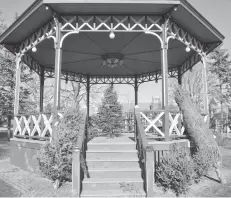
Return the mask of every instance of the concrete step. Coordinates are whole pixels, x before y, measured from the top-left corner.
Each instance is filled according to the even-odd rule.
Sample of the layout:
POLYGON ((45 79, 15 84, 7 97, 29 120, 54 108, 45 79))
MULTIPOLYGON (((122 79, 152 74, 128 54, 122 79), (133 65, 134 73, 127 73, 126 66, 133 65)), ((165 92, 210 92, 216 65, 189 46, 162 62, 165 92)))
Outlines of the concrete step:
POLYGON ((142 178, 85 178, 83 181, 82 186, 84 191, 88 192, 88 191, 107 190, 119 190, 123 188, 121 186, 123 183, 133 185, 135 189, 140 190, 138 189, 143 189, 143 182, 142 178))
POLYGON ((87 151, 102 150, 106 150, 110 151, 113 150, 111 151, 118 150, 134 150, 136 149, 136 145, 135 142, 128 142, 126 143, 88 143, 87 147, 88 147, 87 151))
POLYGON ((141 177, 141 169, 137 167, 138 168, 133 169, 129 168, 123 169, 106 169, 102 170, 98 169, 88 169, 90 177, 91 178, 137 178, 141 177))
POLYGON ((115 168, 113 169, 122 168, 135 168, 139 167, 138 157, 135 158, 137 159, 125 160, 88 160, 87 163, 88 169, 98 169, 115 168))
POLYGON ((111 197, 115 198, 116 197, 123 197, 125 198, 130 197, 128 198, 135 197, 146 197, 146 192, 145 194, 144 190, 140 189, 136 191, 130 190, 131 191, 121 189, 119 190, 103 190, 91 191, 87 191, 83 190, 81 194, 81 197, 105 197, 103 198, 109 197, 107 198, 111 197))
POLYGON ((104 151, 99 151, 97 150, 93 151, 89 151, 87 150, 86 154, 86 158, 87 162, 89 160, 130 160, 137 159, 137 150, 129 150, 123 151, 125 150, 117 151, 108 151, 110 150, 104 151))

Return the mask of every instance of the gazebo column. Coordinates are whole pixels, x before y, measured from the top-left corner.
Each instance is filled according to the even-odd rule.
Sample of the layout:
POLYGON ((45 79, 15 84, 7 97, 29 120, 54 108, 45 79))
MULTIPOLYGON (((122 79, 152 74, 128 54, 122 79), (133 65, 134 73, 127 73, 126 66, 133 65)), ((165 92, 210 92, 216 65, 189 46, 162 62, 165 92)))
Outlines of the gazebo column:
POLYGON ((162 41, 161 58, 161 62, 162 80, 162 109, 164 110, 163 121, 163 131, 165 135, 165 140, 168 141, 169 139, 169 116, 168 97, 168 53, 168 49, 167 30, 167 22, 165 22, 163 26, 162 37, 162 41))
POLYGON ((207 74, 206 67, 207 69, 206 62, 207 64, 206 60, 206 56, 204 54, 202 57, 203 68, 202 69, 202 75, 203 87, 204 103, 204 114, 208 115, 208 108, 209 110, 208 105, 209 105, 208 102, 208 94, 207 79, 207 74))
POLYGON ((40 112, 43 112, 43 108, 44 104, 43 106, 44 102, 44 67, 41 67, 40 82, 40 105, 39 109, 40 107, 40 112))
POLYGON ((21 67, 21 56, 17 55, 16 58, 16 78, 15 93, 14 108, 14 115, 17 115, 19 112, 19 105, 20 89, 20 83, 21 67))
POLYGON ((91 77, 87 76, 87 84, 86 88, 87 94, 87 116, 89 119, 90 107, 90 78, 91 77))
POLYGON ((138 105, 138 84, 137 77, 136 75, 135 80, 134 90, 135 92, 135 106, 138 105))
POLYGON ((56 33, 55 50, 55 81, 54 98, 54 107, 55 111, 61 110, 60 109, 60 98, 61 80, 61 76, 62 58, 62 50, 60 40, 61 42, 61 36, 60 25, 59 20, 58 22, 56 18, 56 33))

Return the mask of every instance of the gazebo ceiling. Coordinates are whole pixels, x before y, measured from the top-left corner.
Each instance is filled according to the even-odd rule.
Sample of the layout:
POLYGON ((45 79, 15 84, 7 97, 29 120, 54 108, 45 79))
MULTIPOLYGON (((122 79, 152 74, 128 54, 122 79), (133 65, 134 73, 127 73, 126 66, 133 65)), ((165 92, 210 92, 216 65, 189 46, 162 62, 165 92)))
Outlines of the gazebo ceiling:
MULTIPOLYGON (((109 39, 109 34, 104 32, 94 33, 85 32, 83 33, 69 35, 64 42, 63 48, 62 69, 64 71, 79 73, 94 76, 132 76, 156 72, 161 70, 161 61, 160 44, 159 40, 151 35, 147 35, 143 33, 126 33, 117 32, 114 39, 109 39), (105 54, 121 54, 123 57, 123 65, 113 68, 109 68, 107 65, 103 65, 103 60, 102 56, 105 54)), ((54 68, 55 60, 55 54, 53 40, 47 40, 38 44, 36 53, 29 51, 29 54, 42 65, 49 68, 54 68)), ((176 40, 171 40, 169 46, 168 60, 169 68, 174 68, 182 64, 194 52, 188 53, 184 50, 186 46, 176 40)))
MULTIPOLYGON (((208 52, 214 49, 225 37, 192 7, 186 0, 97 0, 37 0, 20 16, 18 20, 7 29, 0 37, 0 43, 5 45, 8 49, 12 50, 8 45, 19 45, 45 24, 49 22, 53 17, 53 11, 62 15, 70 15, 77 16, 81 15, 96 16, 101 15, 122 16, 137 15, 148 16, 165 15, 177 5, 178 7, 177 11, 171 14, 172 20, 195 38, 204 44, 211 44, 208 50, 208 52), (45 9, 47 5, 51 8, 49 10, 45 9)), ((155 36, 144 34, 144 32, 131 32, 115 32, 115 39, 109 39, 109 32, 82 32, 70 35, 64 40, 63 49, 62 70, 65 71, 96 76, 131 76, 155 72, 161 70, 161 63, 160 42, 155 36), (106 54, 116 54, 123 57, 123 65, 113 68, 103 65, 103 56, 106 54)), ((37 52, 33 53, 30 49, 27 53, 38 63, 42 66, 49 68, 54 68, 55 58, 54 43, 52 39, 46 39, 37 45, 37 52)), ((170 40, 168 55, 168 64, 169 68, 176 68, 182 66, 183 63, 197 52, 192 51, 188 53, 185 50, 185 45, 177 40, 170 40)))

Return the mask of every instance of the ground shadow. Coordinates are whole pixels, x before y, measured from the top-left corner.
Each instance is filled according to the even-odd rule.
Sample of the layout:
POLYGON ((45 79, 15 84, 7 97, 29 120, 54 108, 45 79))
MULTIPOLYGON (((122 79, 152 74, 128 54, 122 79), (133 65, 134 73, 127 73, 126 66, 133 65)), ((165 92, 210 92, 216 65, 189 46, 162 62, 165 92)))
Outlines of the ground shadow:
POLYGON ((209 176, 207 176, 205 175, 206 178, 210 180, 214 181, 218 183, 220 183, 220 181, 209 176))
POLYGON ((128 138, 135 142, 135 138, 134 137, 130 137, 128 138))

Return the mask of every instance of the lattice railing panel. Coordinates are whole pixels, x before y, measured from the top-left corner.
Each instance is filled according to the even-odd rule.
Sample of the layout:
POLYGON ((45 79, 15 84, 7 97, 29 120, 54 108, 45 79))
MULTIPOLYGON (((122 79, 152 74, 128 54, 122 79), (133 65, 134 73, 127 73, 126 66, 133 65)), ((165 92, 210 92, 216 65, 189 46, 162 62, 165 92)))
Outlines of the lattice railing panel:
MULTIPOLYGON (((16 126, 14 130, 14 136, 19 136, 38 137, 52 137, 53 126, 58 124, 54 121, 54 115, 51 113, 47 113, 47 114, 27 115, 21 115, 15 116, 15 120, 16 126)), ((61 119, 63 117, 61 113, 58 113, 58 115, 61 119)))
MULTIPOLYGON (((162 129, 163 129, 163 124, 162 120, 165 113, 163 110, 156 110, 154 111, 146 111, 140 112, 141 116, 141 120, 143 124, 145 130, 144 130, 146 134, 150 133, 160 136, 165 137, 165 135, 162 129)), ((176 111, 170 111, 169 114, 169 135, 184 135, 185 131, 185 128, 183 122, 183 117, 181 113, 176 111)), ((206 115, 207 116, 203 116, 203 118, 204 122, 207 122, 208 116, 206 115)))

